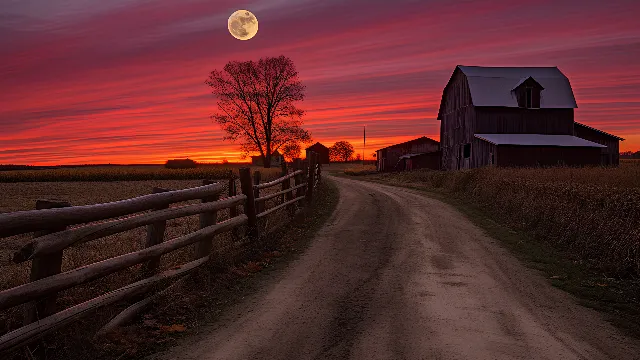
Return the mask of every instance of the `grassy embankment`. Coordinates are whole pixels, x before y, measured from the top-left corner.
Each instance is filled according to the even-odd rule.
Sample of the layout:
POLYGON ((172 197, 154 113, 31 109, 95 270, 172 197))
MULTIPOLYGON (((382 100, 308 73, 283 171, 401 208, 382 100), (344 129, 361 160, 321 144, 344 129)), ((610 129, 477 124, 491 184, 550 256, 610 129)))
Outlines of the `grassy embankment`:
POLYGON ((637 337, 640 332, 640 161, 622 161, 620 168, 559 168, 537 169, 485 168, 461 171, 420 171, 396 173, 372 174, 371 169, 356 167, 344 169, 342 174, 359 175, 358 179, 423 190, 430 195, 456 207, 495 238, 499 240, 529 265, 544 272, 553 284, 574 294, 582 304, 605 312, 610 320, 637 337))

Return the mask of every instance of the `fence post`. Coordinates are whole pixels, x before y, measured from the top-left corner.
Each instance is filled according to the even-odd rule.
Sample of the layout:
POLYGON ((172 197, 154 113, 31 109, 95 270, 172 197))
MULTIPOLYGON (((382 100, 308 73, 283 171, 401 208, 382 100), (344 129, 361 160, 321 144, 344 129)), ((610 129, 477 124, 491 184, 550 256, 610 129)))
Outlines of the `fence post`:
POLYGON ((322 165, 319 160, 319 156, 316 157, 317 169, 317 179, 318 185, 321 181, 321 173, 322 165))
MULTIPOLYGON (((259 185, 261 181, 261 174, 257 169, 254 173, 253 178, 253 184, 255 185, 259 185)), ((264 202, 262 202, 256 201, 256 214, 259 214, 264 211, 264 202)), ((254 192, 254 199, 258 199, 260 195, 259 196, 260 192, 259 189, 254 187, 253 194, 254 192)))
POLYGON ((246 201, 244 205, 244 213, 248 219, 247 225, 248 231, 248 236, 254 240, 258 238, 258 233, 255 200, 254 196, 252 179, 251 177, 250 168, 240 168, 239 170, 241 186, 241 190, 244 195, 246 195, 246 201))
MULTIPOLYGON (((294 176, 294 185, 297 186, 302 184, 303 183, 303 179, 302 174, 298 174, 294 176)), ((296 171, 301 170, 302 166, 301 165, 302 163, 300 159, 295 159, 293 165, 293 170, 296 171)), ((295 198, 297 198, 301 196, 303 196, 304 192, 303 191, 303 187, 295 189, 295 198)), ((291 215, 295 214, 296 209, 299 204, 299 202, 297 202, 291 205, 291 215)))
MULTIPOLYGON (((30 280, 31 282, 60 273, 61 270, 63 251, 56 252, 33 259, 31 267, 30 280)), ((54 293, 42 299, 31 302, 26 305, 24 313, 24 325, 26 325, 48 316, 56 312, 56 305, 57 293, 54 293)), ((67 201, 47 200, 36 200, 36 210, 69 207, 71 206, 67 201)), ((45 230, 36 232, 32 236, 37 237, 65 230, 67 226, 60 226, 45 230)))
MULTIPOLYGON (((281 165, 281 176, 283 177, 287 175, 288 175, 288 171, 286 162, 283 161, 281 165)), ((286 179, 288 180, 283 181, 281 185, 281 189, 284 191, 290 188, 290 179, 286 179)), ((285 203, 285 199, 289 199, 289 193, 281 195, 281 203, 285 203)))
MULTIPOLYGON (((166 220, 163 220, 147 225, 147 234, 145 248, 159 244, 163 242, 166 228, 166 220)), ((152 259, 145 263, 142 268, 142 273, 144 277, 152 276, 156 271, 160 262, 160 257, 156 258, 152 259)), ((154 187, 152 193, 154 194, 166 192, 171 190, 157 187, 154 187)), ((169 208, 168 204, 154 208, 153 211, 157 211, 169 208)))
MULTIPOLYGON (((237 195, 237 191, 236 182, 234 177, 232 173, 229 178, 228 191, 228 197, 232 197, 237 195)), ((237 206, 233 206, 229 208, 229 212, 230 218, 234 218, 234 217, 238 216, 238 211, 237 206)), ((237 228, 233 228, 231 231, 232 236, 235 241, 238 237, 238 235, 237 228)))
MULTIPOLYGON (((197 259, 210 255, 211 251, 213 247, 213 237, 212 237, 196 243, 195 248, 195 259, 197 259)), ((211 211, 199 214, 200 229, 210 226, 215 224, 217 220, 217 211, 211 211)), ((203 203, 213 202, 219 200, 219 194, 211 196, 205 197, 200 201, 203 203)), ((216 183, 211 180, 203 180, 203 185, 210 185, 216 183)))
POLYGON ((308 172, 308 178, 306 200, 309 205, 313 199, 313 193, 315 182, 315 174, 316 156, 314 152, 310 152, 309 166, 307 170, 308 172))

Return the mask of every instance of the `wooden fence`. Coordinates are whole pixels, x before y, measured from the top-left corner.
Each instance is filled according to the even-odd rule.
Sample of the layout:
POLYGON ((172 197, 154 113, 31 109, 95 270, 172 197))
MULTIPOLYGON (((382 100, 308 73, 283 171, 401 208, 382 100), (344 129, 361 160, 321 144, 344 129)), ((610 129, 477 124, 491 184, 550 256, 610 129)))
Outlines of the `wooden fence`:
POLYGON ((235 178, 229 179, 228 196, 220 198, 224 190, 224 184, 205 180, 202 186, 181 190, 154 189, 152 194, 115 202, 83 206, 71 206, 68 202, 40 200, 36 202, 36 210, 0 214, 0 238, 33 232, 33 239, 14 254, 13 259, 15 263, 31 261, 30 282, 22 285, 0 291, 0 311, 19 305, 24 305, 24 322, 22 327, 0 336, 0 352, 23 346, 56 329, 76 321, 97 309, 135 296, 146 295, 144 299, 128 307, 103 327, 100 332, 106 332, 129 320, 147 305, 184 280, 185 276, 209 261, 215 235, 231 231, 236 235, 239 227, 246 226, 245 236, 249 242, 259 239, 258 220, 280 209, 287 208, 293 215, 300 200, 310 201, 320 178, 320 167, 316 165, 316 155, 311 155, 308 164, 297 161, 290 173, 284 163, 281 177, 270 182, 260 183, 260 174, 256 173, 252 179, 249 168, 240 169, 241 194, 236 194, 235 178), (147 226, 146 245, 143 249, 90 264, 65 272, 60 271, 65 248, 137 228, 147 226), (56 293, 95 280, 142 263, 141 280, 60 311, 56 305, 56 293), (201 229, 166 241, 164 234, 167 220, 199 214, 201 229), (192 261, 162 272, 158 271, 161 255, 195 244, 195 251, 192 261), (217 211, 229 209, 229 218, 217 224, 217 211), (281 185, 281 191, 261 196, 260 190, 281 185), (173 207, 170 204, 200 199, 202 203, 173 207), (169 279, 179 279, 161 291, 157 292, 158 285, 164 285, 169 279), (280 203, 266 210, 267 200, 280 199, 280 203), (67 229, 68 225, 86 225, 67 229), (238 205, 243 207, 243 214, 239 214, 238 205), (118 219, 113 218, 140 213, 132 216, 118 219), (103 220, 110 221, 90 224, 86 223, 103 220))

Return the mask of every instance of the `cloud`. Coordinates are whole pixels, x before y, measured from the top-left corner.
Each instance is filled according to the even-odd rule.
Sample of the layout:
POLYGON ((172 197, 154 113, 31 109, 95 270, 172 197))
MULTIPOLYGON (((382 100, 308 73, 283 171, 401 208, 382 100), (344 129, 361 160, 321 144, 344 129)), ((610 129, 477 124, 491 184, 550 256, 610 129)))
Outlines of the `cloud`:
POLYGON ((215 110, 215 100, 203 81, 209 72, 232 60, 245 60, 284 54, 293 59, 307 88, 307 98, 300 106, 307 111, 305 123, 317 141, 331 143, 344 138, 361 144, 361 127, 367 124, 368 144, 380 147, 424 135, 439 138, 439 123, 435 118, 442 91, 456 64, 495 66, 526 66, 557 65, 570 78, 579 105, 575 119, 629 139, 621 144, 623 150, 640 148, 640 98, 640 63, 640 33, 634 15, 640 7, 635 1, 618 0, 607 2, 584 0, 579 7, 567 0, 528 2, 496 1, 423 1, 401 0, 300 1, 164 0, 150 1, 120 0, 87 7, 88 0, 51 2, 29 0, 12 2, 0 12, 0 90, 0 163, 160 162, 188 151, 203 159, 237 159, 238 146, 221 140, 224 134, 208 118, 215 110), (237 8, 247 8, 256 14, 261 24, 257 37, 244 43, 231 38, 226 29, 226 18, 237 8))

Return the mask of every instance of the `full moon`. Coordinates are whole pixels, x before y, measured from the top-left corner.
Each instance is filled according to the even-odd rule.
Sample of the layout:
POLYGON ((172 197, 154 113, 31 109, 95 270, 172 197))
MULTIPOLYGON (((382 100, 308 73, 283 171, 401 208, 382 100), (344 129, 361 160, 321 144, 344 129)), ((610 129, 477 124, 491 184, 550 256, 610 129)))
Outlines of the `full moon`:
POLYGON ((237 10, 229 17, 228 22, 228 28, 231 35, 240 40, 248 40, 254 37, 258 30, 258 21, 256 17, 250 11, 246 10, 237 10))

